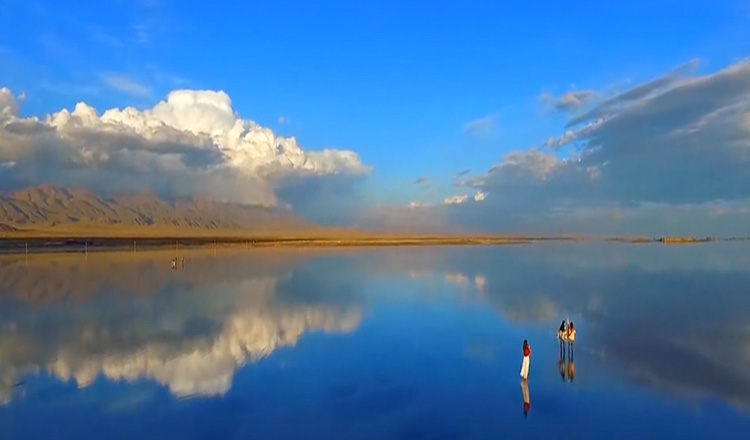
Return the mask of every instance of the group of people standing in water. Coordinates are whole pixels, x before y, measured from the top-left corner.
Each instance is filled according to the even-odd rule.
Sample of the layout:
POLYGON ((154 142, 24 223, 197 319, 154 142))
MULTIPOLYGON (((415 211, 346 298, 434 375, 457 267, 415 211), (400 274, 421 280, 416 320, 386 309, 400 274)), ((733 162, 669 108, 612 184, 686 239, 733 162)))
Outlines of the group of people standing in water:
MULTIPOLYGON (((575 368, 573 358, 574 353, 573 348, 576 338, 576 330, 573 322, 569 321, 563 320, 556 335, 560 345, 560 357, 558 365, 563 380, 567 379, 572 382, 575 375, 575 368)), ((529 373, 531 349, 528 340, 524 340, 522 348, 523 354, 520 371, 522 392, 524 401, 523 410, 526 416, 530 408, 530 400, 527 381, 529 373)))
MULTIPOLYGON (((573 356, 573 347, 576 337, 576 330, 572 321, 563 320, 557 332, 557 337, 560 342, 560 355, 562 360, 567 352, 567 354, 572 362, 573 356)), ((528 379, 531 349, 528 340, 524 340, 522 348, 523 355, 520 372, 520 376, 524 381, 528 379)))
POLYGON ((576 337, 576 331, 572 321, 567 322, 563 320, 558 331, 558 338, 560 342, 560 355, 558 363, 558 367, 562 380, 565 381, 566 379, 571 383, 574 379, 575 374, 574 353, 573 347, 576 337))
POLYGON ((566 342, 567 346, 568 355, 572 358, 573 354, 573 347, 575 340, 576 336, 576 332, 573 321, 567 321, 563 320, 558 330, 557 338, 560 342, 560 349, 561 357, 565 354, 566 342))

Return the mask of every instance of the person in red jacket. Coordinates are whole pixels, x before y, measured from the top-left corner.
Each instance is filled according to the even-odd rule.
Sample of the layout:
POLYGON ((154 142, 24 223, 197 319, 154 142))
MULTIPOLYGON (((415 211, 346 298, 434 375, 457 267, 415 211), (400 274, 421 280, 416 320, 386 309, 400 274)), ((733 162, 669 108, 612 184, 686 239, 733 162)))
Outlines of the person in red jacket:
POLYGON ((524 340, 523 345, 523 356, 520 375, 524 381, 528 378, 530 359, 530 347, 527 340, 524 340))

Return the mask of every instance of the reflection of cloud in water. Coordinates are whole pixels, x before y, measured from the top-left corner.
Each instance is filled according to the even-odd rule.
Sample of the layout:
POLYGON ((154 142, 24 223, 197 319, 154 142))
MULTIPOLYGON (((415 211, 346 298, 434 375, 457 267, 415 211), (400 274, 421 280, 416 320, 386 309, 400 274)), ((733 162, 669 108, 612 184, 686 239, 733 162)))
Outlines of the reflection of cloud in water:
POLYGON ((543 297, 541 298, 530 298, 526 301, 513 307, 504 307, 501 305, 496 307, 498 311, 507 321, 515 323, 524 322, 541 323, 554 322, 558 315, 558 307, 554 301, 549 298, 543 297))
POLYGON ((248 310, 229 317, 220 334, 208 344, 198 344, 194 347, 187 347, 182 352, 174 353, 162 344, 147 344, 133 353, 108 353, 81 359, 74 351, 61 350, 53 363, 43 368, 63 380, 74 379, 81 387, 89 384, 101 373, 110 380, 150 378, 166 386, 176 395, 220 395, 229 390, 235 369, 247 362, 255 361, 268 355, 279 347, 293 346, 305 331, 320 330, 331 332, 350 332, 358 325, 360 314, 354 310, 341 315, 333 310, 304 308, 297 310, 248 310))
MULTIPOLYGON (((482 298, 504 318, 515 323, 532 323, 549 329, 550 335, 554 334, 562 318, 572 319, 583 337, 578 345, 588 352, 602 353, 633 378, 651 387, 703 398, 715 396, 742 407, 750 406, 750 332, 747 321, 750 299, 746 289, 750 284, 750 248, 747 243, 718 243, 690 246, 595 244, 549 244, 529 246, 483 248, 452 248, 437 252, 421 249, 399 251, 399 258, 383 258, 378 271, 426 271, 446 275, 462 274, 468 278, 484 277, 482 298)), ((374 263, 368 259, 368 269, 374 263)))
MULTIPOLYGON (((349 332, 357 327, 361 317, 358 306, 338 295, 334 301, 319 292, 315 304, 294 302, 294 298, 303 298, 305 293, 285 292, 296 287, 294 283, 276 279, 289 276, 265 266, 266 277, 241 275, 252 271, 253 259, 216 258, 208 264, 225 268, 214 273, 196 268, 203 276, 198 284, 192 283, 189 276, 179 282, 163 282, 160 277, 153 280, 158 289, 147 295, 127 295, 128 284, 123 278, 118 295, 107 294, 106 283, 99 288, 91 288, 85 300, 55 302, 40 306, 12 300, 0 305, 0 402, 9 403, 12 393, 12 385, 25 375, 46 372, 64 381, 73 380, 81 387, 85 387, 101 375, 110 380, 133 380, 147 378, 164 385, 175 395, 221 395, 229 389, 236 369, 246 363, 261 359, 280 347, 292 346, 308 331, 349 332), (279 291, 285 291, 284 300, 279 300, 279 291)), ((121 261, 116 267, 144 281, 143 270, 121 261)), ((36 282, 35 287, 55 298, 54 288, 36 282)), ((15 297, 26 298, 26 290, 16 289, 15 297)), ((75 280, 64 279, 61 285, 75 285, 75 280)), ((107 279, 107 273, 95 275, 100 280, 107 279)), ((60 283, 60 279, 52 278, 47 283, 60 283)), ((317 289, 313 279, 308 289, 317 289)), ((168 267, 161 271, 174 274, 168 267)), ((38 295, 30 295, 37 302, 38 295)))
POLYGON ((462 273, 449 273, 444 275, 444 278, 446 282, 454 284, 461 286, 465 286, 469 284, 469 277, 462 273))
POLYGON ((484 291, 486 283, 486 277, 483 275, 476 274, 474 278, 474 282, 477 290, 480 293, 484 293, 484 291))
POLYGON ((607 353, 614 356, 622 365, 630 376, 642 383, 663 389, 681 396, 698 399, 709 396, 717 396, 738 407, 750 409, 750 373, 746 367, 750 362, 748 351, 750 344, 750 335, 727 332, 723 334, 710 334, 697 337, 680 337, 671 333, 648 335, 638 335, 626 338, 613 337, 607 341, 607 353))

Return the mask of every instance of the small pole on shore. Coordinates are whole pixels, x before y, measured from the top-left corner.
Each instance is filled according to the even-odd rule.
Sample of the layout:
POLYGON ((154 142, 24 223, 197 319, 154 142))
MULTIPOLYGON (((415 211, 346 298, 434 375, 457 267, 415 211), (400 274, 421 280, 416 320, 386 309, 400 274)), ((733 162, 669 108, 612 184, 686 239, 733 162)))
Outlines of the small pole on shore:
POLYGON ((133 245, 134 253, 137 252, 136 242, 134 239, 133 245))
POLYGON ((28 260, 28 242, 25 242, 25 257, 27 263, 28 260))
POLYGON ((89 241, 85 240, 85 258, 87 261, 87 246, 88 242, 89 241))

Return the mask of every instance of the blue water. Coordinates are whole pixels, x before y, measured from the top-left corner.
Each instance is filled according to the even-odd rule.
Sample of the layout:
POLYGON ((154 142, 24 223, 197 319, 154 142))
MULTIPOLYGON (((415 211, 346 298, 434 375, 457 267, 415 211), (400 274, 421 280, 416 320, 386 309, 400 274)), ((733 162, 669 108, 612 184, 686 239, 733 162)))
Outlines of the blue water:
POLYGON ((169 252, 0 256, 0 439, 74 438, 303 439, 359 439, 608 438, 743 439, 750 430, 750 246, 738 243, 683 246, 602 244, 552 244, 500 247, 434 247, 327 251, 289 250, 185 251, 186 269, 171 270, 169 252), (578 331, 573 360, 562 358, 555 333, 561 319, 573 320, 578 331), (519 375, 522 340, 530 341, 532 351, 526 410, 519 375))

